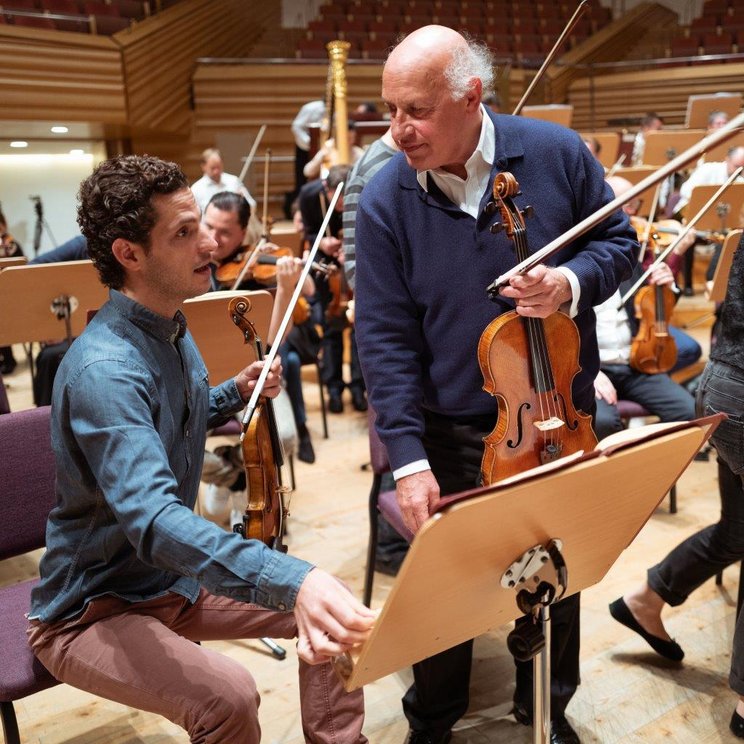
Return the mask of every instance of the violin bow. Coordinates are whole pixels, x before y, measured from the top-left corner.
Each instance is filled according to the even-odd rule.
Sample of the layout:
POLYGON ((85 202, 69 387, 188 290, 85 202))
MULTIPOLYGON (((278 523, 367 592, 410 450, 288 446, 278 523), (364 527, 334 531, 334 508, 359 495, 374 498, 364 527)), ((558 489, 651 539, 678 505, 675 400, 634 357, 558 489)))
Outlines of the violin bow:
POLYGON ((519 115, 526 102, 529 98, 532 92, 553 60, 561 46, 580 18, 588 4, 589 0, 582 0, 579 4, 552 48, 546 57, 543 63, 514 110, 512 115, 519 115))
POLYGON ((626 154, 622 154, 618 159, 608 171, 605 176, 606 179, 610 177, 615 175, 616 171, 621 167, 626 158, 626 154))
POLYGON ((265 157, 264 168, 263 201, 262 230, 262 235, 252 253, 241 269, 232 286, 233 291, 238 289, 246 274, 255 263, 258 257, 258 253, 269 240, 268 211, 268 191, 269 175, 271 156, 271 150, 267 148, 265 157))
MULTIPOLYGON (((337 186, 322 224, 307 258, 291 299, 276 335, 277 340, 283 338, 292 316, 292 312, 299 298, 305 281, 309 273, 331 217, 338 199, 343 191, 344 183, 340 182, 337 186)), ((264 361, 264 365, 253 392, 246 406, 242 421, 244 429, 250 422, 257 406, 258 399, 261 394, 274 359, 277 355, 280 344, 275 342, 264 361)), ((244 437, 241 433, 241 442, 244 437)))
POLYGON ((694 145, 641 181, 621 196, 617 197, 539 250, 498 277, 487 289, 489 296, 496 297, 500 288, 506 285, 512 277, 528 272, 601 222, 618 209, 650 187, 655 185, 671 174, 698 158, 712 147, 731 138, 744 127, 744 112, 729 120, 729 123, 694 145))
POLYGON ((628 300, 643 283, 657 265, 663 261, 677 246, 694 227, 701 217, 706 214, 716 201, 724 192, 744 171, 744 167, 738 167, 721 187, 717 190, 700 210, 683 228, 680 232, 676 240, 671 243, 649 266, 639 278, 635 284, 628 290, 621 300, 621 307, 628 300))
POLYGON ((246 158, 242 169, 239 175, 240 182, 243 183, 245 177, 250 167, 255 156, 256 151, 262 139, 267 128, 265 124, 262 124, 250 150, 249 154, 246 158))
POLYGON ((642 241, 640 241, 640 246, 638 254, 638 261, 640 262, 645 254, 651 235, 653 223, 656 217, 662 184, 664 182, 660 182, 656 187, 654 195, 642 241))

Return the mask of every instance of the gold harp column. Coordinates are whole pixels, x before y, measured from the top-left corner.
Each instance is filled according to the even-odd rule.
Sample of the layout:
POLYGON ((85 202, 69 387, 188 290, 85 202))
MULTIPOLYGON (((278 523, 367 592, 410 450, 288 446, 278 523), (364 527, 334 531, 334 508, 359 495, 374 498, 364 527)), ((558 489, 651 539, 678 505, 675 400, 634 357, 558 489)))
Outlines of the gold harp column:
POLYGON ((350 42, 335 40, 327 44, 333 81, 335 124, 335 142, 337 154, 336 164, 346 164, 350 163, 348 129, 347 94, 347 86, 345 66, 350 46, 350 42))

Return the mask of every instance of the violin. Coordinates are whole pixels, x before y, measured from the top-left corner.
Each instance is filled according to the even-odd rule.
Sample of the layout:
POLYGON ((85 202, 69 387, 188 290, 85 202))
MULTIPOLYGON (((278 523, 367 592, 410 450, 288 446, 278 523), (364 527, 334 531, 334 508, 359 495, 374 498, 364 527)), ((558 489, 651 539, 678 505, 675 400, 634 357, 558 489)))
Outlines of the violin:
POLYGON ((339 266, 334 264, 327 265, 328 273, 327 278, 329 290, 331 294, 331 299, 326 310, 326 318, 329 320, 336 318, 346 318, 349 304, 353 297, 353 292, 348 283, 343 266, 339 266))
POLYGON ((676 301, 674 293, 668 285, 648 285, 640 288, 634 298, 634 313, 639 322, 639 329, 631 343, 629 365, 638 372, 649 374, 665 373, 672 369, 677 360, 677 349, 675 341, 668 328, 668 321, 674 309, 676 301))
MULTIPOLYGON (((649 231, 649 248, 665 248, 673 243, 685 228, 679 221, 671 219, 653 221, 649 224, 648 220, 634 215, 629 218, 632 225, 640 237, 649 231)), ((711 242, 722 242, 727 234, 723 232, 693 230, 691 231, 700 241, 711 242)))
POLYGON ((215 273, 216 280, 222 285, 232 286, 242 273, 241 282, 251 278, 260 283, 268 285, 275 284, 276 276, 276 263, 278 258, 282 256, 293 256, 291 248, 283 248, 277 247, 269 251, 263 252, 258 249, 241 251, 218 267, 215 273))
MULTIPOLYGON (((283 542, 286 519, 289 513, 285 503, 285 496, 290 490, 282 484, 282 469, 284 455, 271 399, 262 395, 250 420, 244 427, 241 442, 248 497, 248 501, 242 524, 236 525, 235 530, 247 539, 258 539, 271 548, 283 552, 288 551, 283 542)), ((253 346, 258 360, 264 360, 262 346, 253 323, 246 317, 252 305, 246 297, 231 298, 228 308, 231 319, 243 334, 244 342, 253 346)))
MULTIPOLYGON (((485 448, 481 468, 482 484, 487 485, 581 450, 590 451, 596 446, 597 440, 591 425, 591 416, 574 409, 571 392, 572 382, 579 370, 579 335, 575 324, 567 315, 557 312, 545 319, 522 317, 514 310, 499 316, 487 326, 479 340, 478 359, 484 379, 484 390, 497 398, 498 417, 495 429, 484 439, 485 448)), ((524 261, 529 255, 524 215, 511 200, 520 188, 512 173, 499 173, 494 180, 493 195, 501 215, 501 227, 514 242, 518 261, 524 261)))
MULTIPOLYGON (((217 281, 221 284, 232 286, 240 276, 241 282, 251 278, 257 282, 270 287, 276 285, 276 264, 278 259, 284 257, 293 257, 294 253, 290 247, 276 247, 266 252, 258 249, 238 253, 234 258, 227 261, 217 268, 215 275, 217 281)), ((313 262, 311 267, 316 271, 322 273, 328 273, 328 268, 319 263, 313 262)))

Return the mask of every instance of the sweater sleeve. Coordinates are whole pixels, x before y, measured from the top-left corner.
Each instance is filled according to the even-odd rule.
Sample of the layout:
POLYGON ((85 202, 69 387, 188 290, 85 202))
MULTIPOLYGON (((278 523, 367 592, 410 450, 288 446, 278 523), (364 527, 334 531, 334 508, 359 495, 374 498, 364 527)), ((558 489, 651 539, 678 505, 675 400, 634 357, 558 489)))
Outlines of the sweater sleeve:
POLYGON ((426 459, 422 439, 424 428, 422 408, 422 347, 421 324, 417 307, 404 281, 403 255, 392 229, 393 216, 386 214, 377 195, 378 179, 372 181, 361 194, 356 221, 356 242, 365 248, 357 253, 355 302, 357 344, 371 405, 377 414, 377 429, 387 449, 392 471, 416 461, 426 459))

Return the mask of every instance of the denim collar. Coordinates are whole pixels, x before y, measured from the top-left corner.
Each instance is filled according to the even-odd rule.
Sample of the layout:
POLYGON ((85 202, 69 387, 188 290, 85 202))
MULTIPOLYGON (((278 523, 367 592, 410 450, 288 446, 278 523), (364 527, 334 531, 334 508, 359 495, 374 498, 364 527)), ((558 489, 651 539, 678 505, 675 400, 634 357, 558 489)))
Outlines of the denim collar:
POLYGON ((175 343, 177 339, 181 338, 185 335, 187 328, 186 318, 179 309, 172 318, 167 318, 156 313, 115 289, 110 289, 110 300, 117 311, 141 329, 159 340, 175 343))

